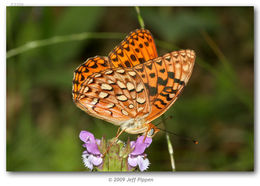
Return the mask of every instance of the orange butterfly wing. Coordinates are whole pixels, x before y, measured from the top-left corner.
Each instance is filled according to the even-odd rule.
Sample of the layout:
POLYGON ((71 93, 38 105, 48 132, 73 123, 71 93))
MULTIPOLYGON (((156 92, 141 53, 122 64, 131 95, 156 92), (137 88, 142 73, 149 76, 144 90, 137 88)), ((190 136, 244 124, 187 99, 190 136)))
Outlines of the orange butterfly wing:
POLYGON ((109 53, 108 57, 114 67, 132 67, 158 57, 158 56, 154 40, 151 34, 148 30, 144 29, 137 29, 129 34, 119 45, 114 48, 112 52, 109 53))
MULTIPOLYGON (((170 106, 175 102, 182 91, 184 87, 187 83, 192 73, 195 60, 195 52, 192 50, 179 50, 181 51, 176 51, 166 54, 162 57, 155 58, 152 63, 156 70, 152 72, 149 72, 148 71, 147 68, 144 68, 148 75, 146 76, 151 76, 152 73, 152 79, 144 78, 144 81, 153 82, 157 82, 155 88, 151 88, 152 83, 147 83, 147 89, 149 90, 149 94, 151 107, 151 112, 146 119, 147 123, 152 121, 163 114, 163 113, 167 111, 170 106), (150 90, 152 89, 152 93, 150 90)), ((149 62, 145 64, 146 66, 149 62)))
POLYGON ((147 96, 147 92, 141 79, 136 73, 135 71, 130 68, 126 68, 124 69, 119 67, 112 69, 107 69, 97 73, 95 73, 88 77, 82 84, 81 88, 79 89, 77 98, 75 104, 80 108, 89 114, 96 117, 107 121, 112 123, 116 125, 125 125, 126 123, 133 124, 137 118, 144 118, 149 114, 151 109, 149 104, 149 100, 147 96))
POLYGON ((109 62, 107 57, 97 56, 95 56, 95 57, 87 59, 87 61, 80 65, 74 72, 73 82, 72 91, 72 96, 74 101, 76 100, 80 89, 83 83, 84 82, 85 82, 88 77, 94 73, 99 72, 108 68, 111 68, 111 64, 109 62))

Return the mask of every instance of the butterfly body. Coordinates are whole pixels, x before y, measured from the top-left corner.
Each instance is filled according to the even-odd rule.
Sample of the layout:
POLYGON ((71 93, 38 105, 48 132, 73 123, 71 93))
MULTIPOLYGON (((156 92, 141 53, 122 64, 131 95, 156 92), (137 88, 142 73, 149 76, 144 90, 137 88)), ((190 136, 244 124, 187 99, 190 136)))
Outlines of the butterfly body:
POLYGON ((73 86, 73 99, 77 106, 92 116, 102 119, 119 126, 128 133, 135 134, 144 133, 151 129, 158 131, 155 126, 150 123, 165 112, 176 100, 178 96, 190 78, 195 60, 195 54, 193 50, 183 50, 171 52, 166 54, 161 57, 158 57, 152 36, 148 30, 141 29, 130 33, 125 40, 120 43, 107 57, 97 56, 90 58, 76 69, 74 73, 73 86))

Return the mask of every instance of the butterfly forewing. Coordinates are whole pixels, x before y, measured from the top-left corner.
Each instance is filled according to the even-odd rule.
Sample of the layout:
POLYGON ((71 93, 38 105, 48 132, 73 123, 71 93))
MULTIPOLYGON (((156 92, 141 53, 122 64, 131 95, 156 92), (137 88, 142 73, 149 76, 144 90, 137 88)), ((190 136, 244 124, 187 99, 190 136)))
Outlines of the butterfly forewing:
POLYGON ((165 55, 162 57, 156 58, 155 61, 159 61, 165 64, 167 73, 168 75, 167 79, 167 83, 164 86, 163 90, 160 92, 158 92, 158 95, 154 100, 151 105, 152 109, 151 112, 147 118, 147 121, 151 121, 155 119, 164 113, 176 100, 184 87, 187 83, 191 75, 193 68, 195 60, 195 55, 194 51, 190 50, 179 50, 181 51, 176 51, 165 55))
POLYGON ((114 67, 132 67, 145 62, 151 59, 158 57, 154 40, 151 34, 148 30, 144 29, 139 29, 132 32, 117 46, 114 49, 108 56, 111 62, 114 67))

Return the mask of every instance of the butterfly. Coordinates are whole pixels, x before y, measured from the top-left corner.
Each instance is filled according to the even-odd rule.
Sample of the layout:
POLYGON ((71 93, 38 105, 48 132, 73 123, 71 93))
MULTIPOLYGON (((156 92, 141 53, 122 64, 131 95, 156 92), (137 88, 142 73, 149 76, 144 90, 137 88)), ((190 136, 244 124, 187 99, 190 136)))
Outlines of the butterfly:
POLYGON ((145 29, 137 29, 127 35, 125 39, 110 52, 108 56, 96 56, 88 59, 74 71, 72 90, 72 95, 74 103, 81 109, 90 115, 104 120, 120 127, 124 131, 131 134, 145 133, 146 136, 152 137, 160 130, 154 125, 151 122, 166 112, 177 99, 190 78, 195 61, 195 52, 189 49, 170 52, 159 58, 153 37, 149 30, 145 29))

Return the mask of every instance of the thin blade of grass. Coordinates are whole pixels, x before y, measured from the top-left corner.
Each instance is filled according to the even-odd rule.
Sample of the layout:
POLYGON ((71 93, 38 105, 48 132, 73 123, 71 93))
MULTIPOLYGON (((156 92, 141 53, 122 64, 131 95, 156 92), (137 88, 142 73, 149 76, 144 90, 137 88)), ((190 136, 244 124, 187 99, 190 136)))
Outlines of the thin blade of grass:
MULTIPOLYGON (((166 138, 168 147, 168 151, 170 156, 171 165, 172 169, 172 171, 176 171, 175 167, 174 154, 173 147, 168 134, 166 131, 166 138)), ((162 117, 162 123, 164 126, 165 129, 165 124, 166 120, 163 114, 162 117)))
POLYGON ((135 9, 137 13, 137 15, 138 21, 142 29, 143 27, 143 30, 145 26, 142 16, 141 16, 139 7, 136 6, 135 9))
POLYGON ((19 47, 12 49, 7 52, 7 59, 18 55, 28 51, 34 49, 41 47, 55 44, 65 42, 76 41, 88 39, 121 39, 126 35, 122 33, 97 32, 82 32, 84 33, 75 34, 60 36, 55 36, 47 39, 31 41, 19 47))

